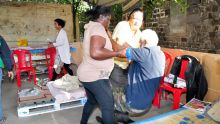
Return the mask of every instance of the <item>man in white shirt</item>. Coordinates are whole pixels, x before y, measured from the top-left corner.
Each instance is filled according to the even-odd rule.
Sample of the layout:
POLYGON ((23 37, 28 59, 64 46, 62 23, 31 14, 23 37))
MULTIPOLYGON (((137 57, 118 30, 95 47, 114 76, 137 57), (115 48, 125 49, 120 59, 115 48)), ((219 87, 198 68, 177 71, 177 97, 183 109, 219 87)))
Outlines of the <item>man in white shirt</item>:
MULTIPOLYGON (((130 20, 126 21, 122 21, 117 24, 112 35, 112 41, 114 51, 119 51, 119 50, 127 48, 127 47, 138 48, 140 47, 140 43, 141 33, 140 28, 142 24, 143 18, 143 12, 140 8, 136 8, 129 14, 128 19, 130 20)), ((127 59, 115 57, 114 60, 115 65, 110 77, 111 82, 113 86, 113 91, 114 89, 115 88, 124 87, 127 83, 127 70, 129 63, 127 60, 127 59)))
POLYGON ((69 66, 70 66, 71 61, 70 60, 71 56, 70 53, 70 49, 68 40, 67 35, 65 30, 63 29, 65 25, 65 21, 59 18, 54 20, 54 24, 55 28, 58 32, 58 34, 56 38, 56 42, 54 43, 49 43, 48 47, 56 47, 56 57, 55 64, 54 68, 55 68, 53 72, 53 76, 51 80, 54 81, 57 77, 58 73, 59 74, 62 67, 63 66, 68 73, 68 74, 72 76, 73 74, 73 73, 69 66))

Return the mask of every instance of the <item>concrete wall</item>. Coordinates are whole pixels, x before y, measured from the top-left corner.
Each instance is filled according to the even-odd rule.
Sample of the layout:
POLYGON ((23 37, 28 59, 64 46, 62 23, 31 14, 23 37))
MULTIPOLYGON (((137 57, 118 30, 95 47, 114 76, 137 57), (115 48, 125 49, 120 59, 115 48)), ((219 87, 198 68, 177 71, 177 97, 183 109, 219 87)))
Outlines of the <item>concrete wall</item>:
POLYGON ((188 0, 189 7, 186 13, 181 13, 178 6, 169 3, 164 9, 156 8, 153 12, 152 18, 146 21, 146 27, 156 30, 160 38, 160 43, 159 43, 162 47, 171 48, 178 48, 192 51, 196 51, 214 53, 220 53, 220 4, 219 0, 188 0))
POLYGON ((66 24, 65 29, 68 35, 69 41, 73 41, 73 27, 72 18, 71 7, 70 5, 48 4, 26 3, 7 3, 3 2, 5 3, 0 3, 0 35, 2 35, 6 40, 10 44, 16 45, 14 44, 15 40, 16 41, 20 38, 27 38, 30 43, 37 44, 40 42, 46 42, 46 38, 54 39, 56 35, 56 32, 54 26, 54 19, 59 18, 66 20, 66 24))

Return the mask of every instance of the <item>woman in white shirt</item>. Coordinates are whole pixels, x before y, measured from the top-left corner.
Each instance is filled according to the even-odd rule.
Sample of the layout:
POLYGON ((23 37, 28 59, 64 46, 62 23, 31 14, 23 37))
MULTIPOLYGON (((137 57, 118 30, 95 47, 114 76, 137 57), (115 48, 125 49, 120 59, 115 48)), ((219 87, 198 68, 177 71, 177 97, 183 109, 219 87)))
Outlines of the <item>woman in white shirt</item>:
POLYGON ((55 28, 58 32, 58 34, 56 38, 56 42, 54 43, 49 43, 48 47, 56 47, 56 53, 57 51, 56 57, 54 69, 52 79, 50 80, 54 81, 57 77, 58 73, 59 74, 62 67, 63 66, 68 73, 68 74, 72 76, 73 74, 73 73, 69 66, 70 66, 70 60, 71 56, 70 53, 70 49, 68 40, 67 35, 65 30, 63 29, 65 25, 65 21, 59 18, 54 20, 54 24, 55 28))

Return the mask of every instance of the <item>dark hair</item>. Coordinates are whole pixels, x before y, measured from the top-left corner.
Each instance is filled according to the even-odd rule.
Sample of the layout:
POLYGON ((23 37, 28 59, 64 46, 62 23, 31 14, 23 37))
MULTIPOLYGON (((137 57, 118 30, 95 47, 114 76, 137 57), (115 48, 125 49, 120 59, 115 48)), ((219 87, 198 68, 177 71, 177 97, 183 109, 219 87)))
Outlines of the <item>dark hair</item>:
POLYGON ((90 19, 94 20, 93 21, 99 18, 100 15, 102 15, 106 16, 111 15, 111 11, 110 7, 101 6, 97 6, 92 9, 87 11, 85 14, 90 17, 90 19))
POLYGON ((65 21, 61 19, 57 18, 58 19, 53 20, 59 24, 57 25, 59 25, 63 28, 65 25, 65 21))
POLYGON ((132 10, 128 16, 128 19, 131 19, 131 17, 134 13, 139 11, 142 12, 144 11, 140 8, 136 8, 132 10))

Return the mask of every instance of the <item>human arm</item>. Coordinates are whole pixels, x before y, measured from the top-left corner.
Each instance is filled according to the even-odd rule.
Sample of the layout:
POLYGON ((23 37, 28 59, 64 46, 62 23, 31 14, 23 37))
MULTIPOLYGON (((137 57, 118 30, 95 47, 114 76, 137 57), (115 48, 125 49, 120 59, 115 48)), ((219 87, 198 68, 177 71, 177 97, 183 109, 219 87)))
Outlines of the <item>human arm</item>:
POLYGON ((119 52, 119 53, 118 57, 114 58, 116 60, 123 62, 127 62, 128 61, 127 58, 126 59, 124 54, 121 53, 127 48, 131 46, 125 42, 123 45, 120 45, 117 43, 118 42, 112 39, 112 34, 109 30, 105 31, 107 32, 108 36, 109 37, 112 44, 112 47, 114 51, 119 52))
POLYGON ((125 56, 129 61, 133 60, 131 61, 143 61, 141 60, 145 57, 142 57, 149 54, 149 49, 147 48, 133 48, 129 47, 129 48, 122 50, 124 51, 119 52, 119 56, 125 56))
POLYGON ((58 39, 57 38, 56 43, 50 43, 48 44, 52 47, 56 47, 64 45, 64 43, 62 39, 58 39))
POLYGON ((54 44, 53 42, 51 46, 53 47, 57 47, 61 46, 65 44, 65 41, 69 42, 68 41, 67 35, 65 31, 66 30, 61 29, 59 32, 58 36, 57 34, 56 42, 54 44))
POLYGON ((14 77, 12 70, 13 70, 13 62, 10 49, 9 48, 6 42, 3 38, 3 37, 0 36, 0 45, 1 43, 0 48, 0 56, 3 61, 4 64, 8 72, 8 76, 12 78, 14 77))
POLYGON ((113 40, 112 38, 112 44, 114 52, 115 51, 119 51, 125 49, 129 47, 132 47, 126 42, 125 41, 122 45, 118 44, 119 40, 117 37, 116 40, 113 40))
POLYGON ((123 62, 127 62, 128 61, 126 57, 123 53, 124 50, 125 52, 126 48, 131 47, 126 43, 122 46, 118 44, 111 38, 110 40, 111 40, 113 50, 117 52, 119 52, 119 53, 118 57, 114 58, 115 60, 123 62))
POLYGON ((92 35, 94 36, 91 36, 90 41, 90 56, 94 59, 99 60, 103 60, 118 56, 119 52, 109 50, 105 48, 106 40, 104 37, 96 35, 92 35))

